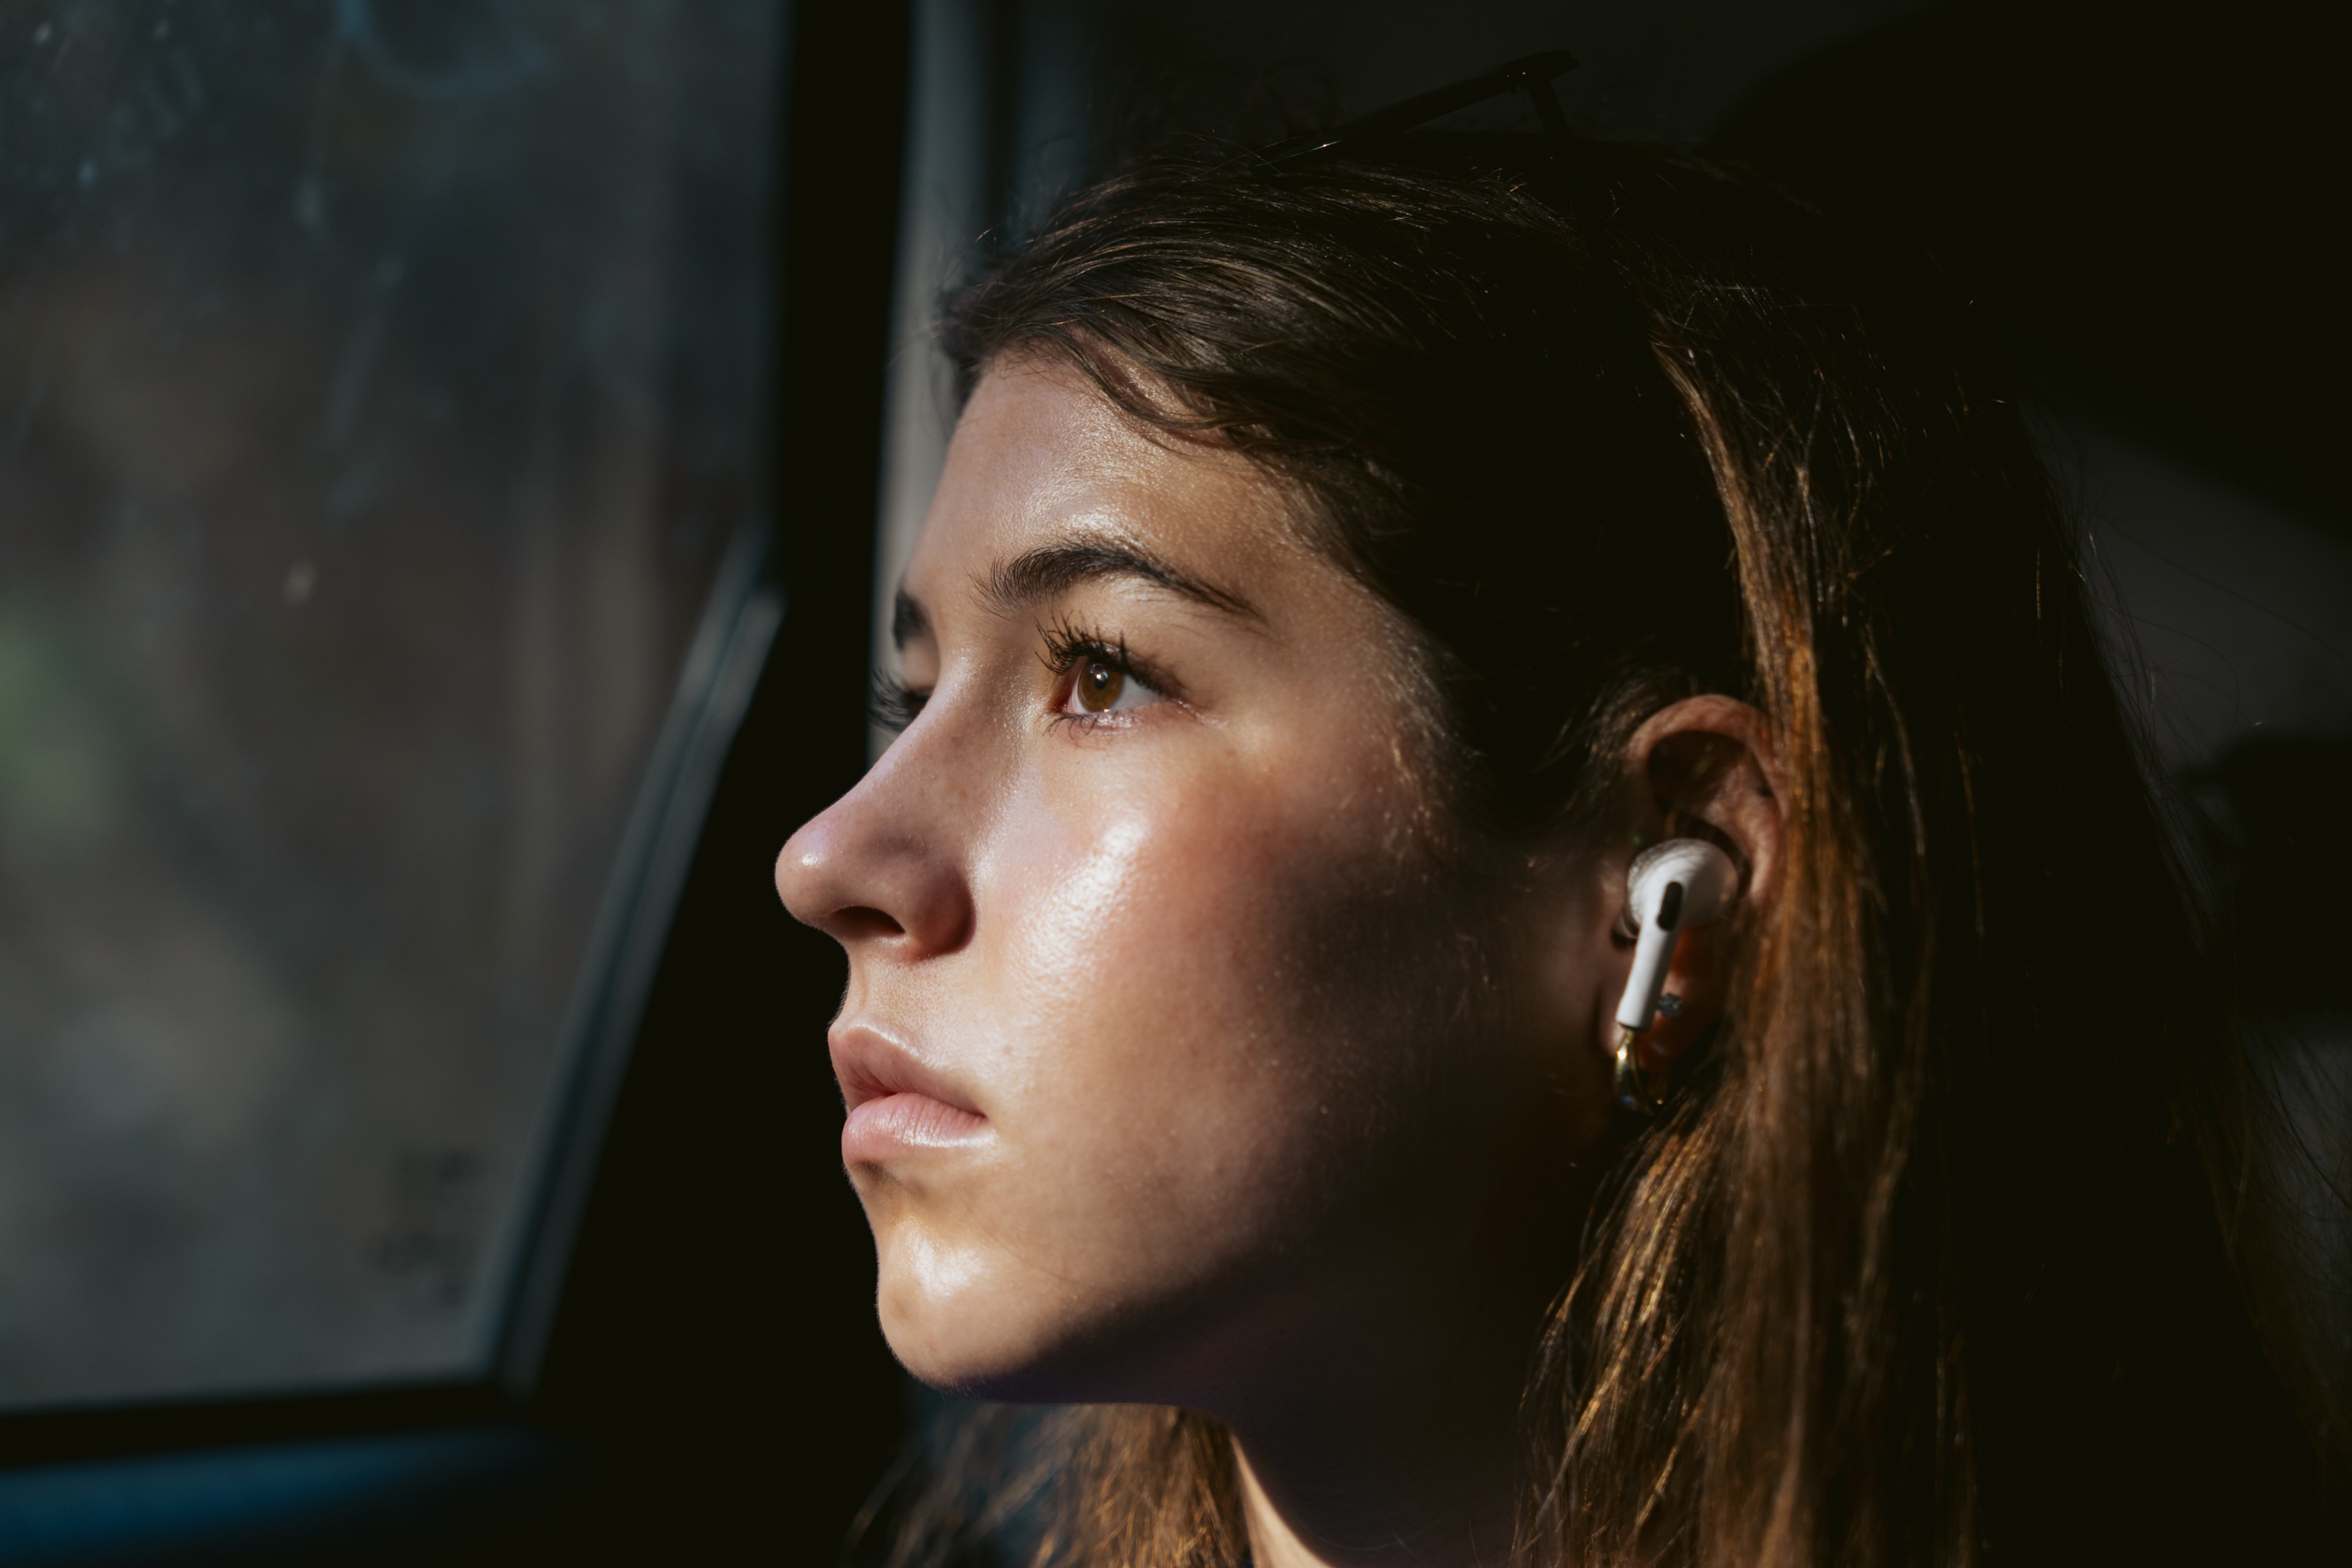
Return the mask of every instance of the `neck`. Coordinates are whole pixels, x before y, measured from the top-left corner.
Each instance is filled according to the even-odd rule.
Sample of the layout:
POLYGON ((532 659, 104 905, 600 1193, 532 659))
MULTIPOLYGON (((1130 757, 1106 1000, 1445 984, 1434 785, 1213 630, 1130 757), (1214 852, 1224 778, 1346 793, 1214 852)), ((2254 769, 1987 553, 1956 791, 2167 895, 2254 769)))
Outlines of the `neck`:
POLYGON ((1307 1418, 1258 1423, 1234 1431, 1244 1515, 1256 1568, 1470 1568, 1507 1561, 1516 1521, 1522 1463, 1516 1417, 1519 1362, 1507 1378, 1481 1368, 1450 1389, 1425 1388, 1380 1402, 1379 1410, 1302 1412, 1307 1418))
POLYGON ((1204 1380, 1189 1402, 1224 1421, 1234 1439, 1255 1568, 1469 1568, 1508 1562, 1526 1479, 1521 1404, 1544 1317, 1561 1280, 1583 1194, 1546 1183, 1555 1196, 1538 1207, 1506 1202, 1484 1224, 1459 1228, 1448 1244, 1327 1278, 1257 1324, 1264 1337, 1223 1364, 1230 1375, 1204 1380))

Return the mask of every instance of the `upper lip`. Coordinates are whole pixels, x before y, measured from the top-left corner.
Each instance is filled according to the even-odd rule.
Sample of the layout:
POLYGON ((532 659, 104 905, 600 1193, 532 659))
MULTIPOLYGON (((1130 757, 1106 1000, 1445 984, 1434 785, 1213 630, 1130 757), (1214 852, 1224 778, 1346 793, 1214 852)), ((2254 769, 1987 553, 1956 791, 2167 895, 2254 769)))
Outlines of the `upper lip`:
POLYGON ((861 1024, 836 1025, 828 1034, 829 1055, 848 1111, 867 1102, 900 1092, 917 1093, 976 1115, 984 1114, 944 1073, 924 1062, 906 1047, 871 1026, 861 1024))

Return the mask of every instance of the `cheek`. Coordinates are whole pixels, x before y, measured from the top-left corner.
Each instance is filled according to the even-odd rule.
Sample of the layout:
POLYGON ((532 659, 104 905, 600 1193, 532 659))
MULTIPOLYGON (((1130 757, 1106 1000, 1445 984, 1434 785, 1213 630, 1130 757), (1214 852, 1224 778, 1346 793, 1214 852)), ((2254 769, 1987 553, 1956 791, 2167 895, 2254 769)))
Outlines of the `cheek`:
POLYGON ((1280 1204, 1281 1166, 1297 1160, 1300 1105, 1324 1078, 1352 1076, 1347 1060, 1368 1045, 1332 1019, 1310 1019, 1303 991, 1324 967, 1308 956, 1334 924, 1351 868, 1338 848, 1300 834, 1284 799, 1225 789, 1206 800, 1172 792, 1007 824, 994 937, 982 955, 1002 1009, 1025 1024, 1003 1081, 1008 1131, 1024 1153, 1082 1179, 1097 1211, 1119 1192, 1159 1205, 1169 1224, 1250 1228, 1255 1209, 1280 1204))
POLYGON ((1383 810, 1334 816, 1326 790, 1290 789, 1273 776, 1160 780, 1138 789, 1022 792, 995 826, 975 879, 976 941, 930 998, 932 1010, 977 1057, 999 1147, 989 1166, 898 1207, 912 1233, 895 1265, 885 1238, 885 1312, 899 1275, 899 1340, 998 1334, 1004 1343, 971 1354, 982 1361, 1035 1361, 1054 1340, 1099 1335, 1102 1325, 1250 1273, 1255 1261, 1296 1251, 1402 1139, 1435 1053, 1434 998, 1460 991, 1433 971, 1427 904, 1413 904, 1383 810))

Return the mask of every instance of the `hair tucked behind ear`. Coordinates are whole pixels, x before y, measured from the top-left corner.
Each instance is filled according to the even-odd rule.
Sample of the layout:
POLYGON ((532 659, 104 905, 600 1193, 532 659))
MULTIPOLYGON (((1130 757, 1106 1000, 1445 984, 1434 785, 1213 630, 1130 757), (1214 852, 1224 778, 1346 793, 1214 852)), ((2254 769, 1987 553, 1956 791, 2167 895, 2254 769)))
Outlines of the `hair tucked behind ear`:
MULTIPOLYGON (((1666 1121, 1630 1142, 1535 1364, 1526 1554, 1533 1563, 1786 1565, 2262 1559, 2289 1557, 2314 1519, 2316 1463, 2282 1386, 2323 1387, 2284 1312, 2267 1197, 2255 1186, 2256 1085, 2210 988, 2200 937, 2089 612, 2071 537, 1976 321, 1927 264, 1746 182, 1636 149, 1433 135, 1390 159, 1277 173, 1244 162, 1151 166, 1085 190, 957 305, 948 337, 968 381, 1008 354, 1061 354, 1135 416, 1232 443, 1302 497, 1333 555, 1412 624, 1459 831, 1532 839, 1588 831, 1590 793, 1649 712, 1697 690, 1741 695, 1768 717, 1788 842, 1780 896, 1743 925, 1731 1017, 1666 1121)), ((983 1454, 991 1413, 940 1449, 890 1562, 944 1561, 994 1506, 1040 1563, 1231 1564, 1244 1552, 1229 1450, 1210 1423, 1173 1412, 1072 1412, 983 1454)))

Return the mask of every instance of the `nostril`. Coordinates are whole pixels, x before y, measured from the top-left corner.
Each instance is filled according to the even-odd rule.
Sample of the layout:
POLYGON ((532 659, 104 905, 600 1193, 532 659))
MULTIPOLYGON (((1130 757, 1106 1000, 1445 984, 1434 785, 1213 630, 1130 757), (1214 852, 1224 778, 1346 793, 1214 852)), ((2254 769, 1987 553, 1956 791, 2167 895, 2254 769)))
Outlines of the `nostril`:
POLYGON ((835 912, 827 923, 836 938, 845 942, 861 938, 875 939, 903 936, 905 930, 898 922, 880 910, 866 906, 849 906, 835 912))

